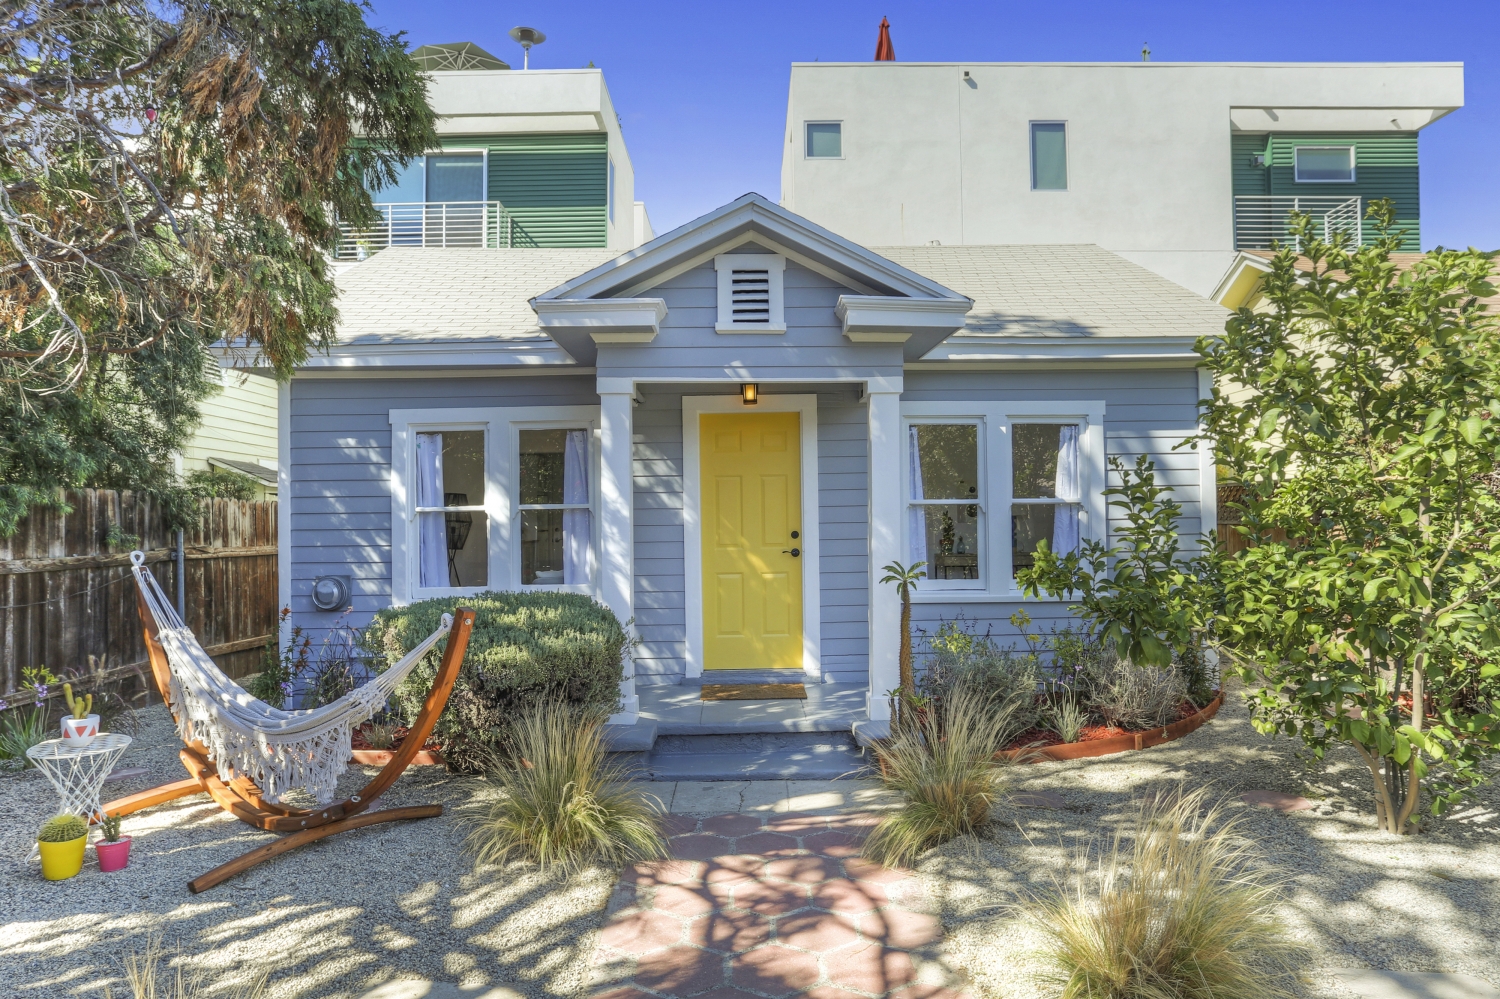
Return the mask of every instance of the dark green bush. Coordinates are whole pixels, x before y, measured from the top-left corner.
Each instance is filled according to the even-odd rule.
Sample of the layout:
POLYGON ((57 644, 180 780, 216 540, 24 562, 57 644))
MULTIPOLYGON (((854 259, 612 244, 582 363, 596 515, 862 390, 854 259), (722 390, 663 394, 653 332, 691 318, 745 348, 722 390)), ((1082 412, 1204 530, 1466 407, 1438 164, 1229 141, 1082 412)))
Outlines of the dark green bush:
MULTIPOLYGON (((476 596, 432 599, 380 611, 363 634, 363 643, 378 672, 395 662, 439 626, 441 615, 463 605, 476 610, 476 620, 460 674, 435 732, 451 767, 468 772, 480 770, 494 752, 503 748, 509 724, 544 701, 560 701, 600 715, 611 713, 617 704, 624 652, 630 642, 620 622, 610 610, 583 594, 488 592, 476 596)), ((408 722, 415 718, 433 681, 443 646, 441 642, 396 690, 397 707, 408 722)))

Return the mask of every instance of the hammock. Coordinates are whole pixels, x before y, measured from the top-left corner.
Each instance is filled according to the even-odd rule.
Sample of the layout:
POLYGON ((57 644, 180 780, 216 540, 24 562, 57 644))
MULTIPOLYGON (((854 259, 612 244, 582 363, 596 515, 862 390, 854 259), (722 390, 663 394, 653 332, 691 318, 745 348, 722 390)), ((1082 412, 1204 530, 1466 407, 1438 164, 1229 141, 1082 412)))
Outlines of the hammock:
POLYGON ((245 777, 259 787, 263 800, 277 804, 288 791, 299 789, 312 793, 321 806, 333 802, 337 781, 347 768, 352 730, 381 711, 398 685, 451 629, 453 616, 442 615, 441 626, 400 661, 365 684, 327 705, 309 710, 281 710, 251 696, 218 668, 175 610, 152 573, 146 569, 143 552, 131 553, 132 569, 144 603, 154 621, 170 670, 170 703, 174 706, 177 731, 186 744, 201 743, 224 783, 245 777))

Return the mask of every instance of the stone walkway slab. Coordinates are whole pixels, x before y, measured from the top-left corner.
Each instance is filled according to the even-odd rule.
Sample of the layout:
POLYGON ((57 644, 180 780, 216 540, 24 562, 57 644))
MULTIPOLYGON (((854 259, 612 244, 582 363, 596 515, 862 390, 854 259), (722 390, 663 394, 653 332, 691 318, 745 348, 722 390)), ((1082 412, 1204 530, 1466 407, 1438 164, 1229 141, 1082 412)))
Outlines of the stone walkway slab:
POLYGON ((1386 971, 1371 969, 1340 969, 1330 972, 1354 992, 1365 999, 1500 999, 1500 990, 1490 983, 1469 974, 1436 972, 1432 973, 1386 971))
POLYGON ((708 817, 668 815, 670 859, 626 868, 613 896, 595 960, 595 999, 803 999, 872 999, 962 999, 955 975, 936 958, 942 923, 925 910, 918 881, 907 872, 882 868, 858 857, 860 845, 879 817, 870 813, 836 814, 728 812, 708 817))

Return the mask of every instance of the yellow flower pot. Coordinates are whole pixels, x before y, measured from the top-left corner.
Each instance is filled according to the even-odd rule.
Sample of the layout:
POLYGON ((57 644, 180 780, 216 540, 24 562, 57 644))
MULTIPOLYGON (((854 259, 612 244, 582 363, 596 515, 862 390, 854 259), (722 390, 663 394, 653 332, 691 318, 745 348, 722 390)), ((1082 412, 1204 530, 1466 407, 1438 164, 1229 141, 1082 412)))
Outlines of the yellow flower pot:
POLYGON ((48 880, 61 880, 73 877, 81 871, 87 839, 86 835, 73 840, 61 842, 39 842, 43 877, 48 880))

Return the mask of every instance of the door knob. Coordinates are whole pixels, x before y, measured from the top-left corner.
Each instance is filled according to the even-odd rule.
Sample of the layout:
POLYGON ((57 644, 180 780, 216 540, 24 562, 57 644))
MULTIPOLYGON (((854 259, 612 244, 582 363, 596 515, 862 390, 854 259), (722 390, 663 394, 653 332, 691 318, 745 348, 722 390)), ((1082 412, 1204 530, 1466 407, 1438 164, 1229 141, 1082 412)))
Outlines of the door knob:
POLYGON ((782 553, 791 555, 795 558, 800 556, 800 551, 797 547, 789 550, 783 550, 782 553))

